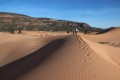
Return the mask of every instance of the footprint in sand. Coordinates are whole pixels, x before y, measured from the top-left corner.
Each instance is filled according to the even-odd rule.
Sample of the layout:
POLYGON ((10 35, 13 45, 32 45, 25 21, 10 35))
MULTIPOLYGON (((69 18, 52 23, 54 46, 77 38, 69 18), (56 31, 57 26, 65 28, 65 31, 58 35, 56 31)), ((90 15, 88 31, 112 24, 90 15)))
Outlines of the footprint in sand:
POLYGON ((87 59, 91 59, 90 54, 91 53, 87 52, 86 57, 87 59))
POLYGON ((90 57, 89 59, 91 59, 90 57))
POLYGON ((86 61, 85 59, 84 61, 80 61, 83 63, 87 62, 86 61))
POLYGON ((87 61, 89 59, 93 59, 90 57, 86 57, 87 61))
POLYGON ((82 43, 80 39, 79 41, 81 43, 82 43))
POLYGON ((83 45, 85 44, 81 43, 82 46, 85 46, 83 45))
POLYGON ((89 56, 89 54, 86 55, 89 56))
POLYGON ((82 47, 80 48, 84 50, 84 47, 83 46, 79 46, 82 47))

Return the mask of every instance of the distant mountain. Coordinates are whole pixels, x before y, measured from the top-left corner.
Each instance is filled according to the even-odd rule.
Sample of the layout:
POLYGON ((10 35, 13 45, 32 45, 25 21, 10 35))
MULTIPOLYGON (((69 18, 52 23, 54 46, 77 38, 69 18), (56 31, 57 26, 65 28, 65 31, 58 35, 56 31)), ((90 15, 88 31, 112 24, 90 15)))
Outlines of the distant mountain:
POLYGON ((102 30, 99 28, 94 28, 89 25, 86 23, 81 23, 72 21, 64 20, 60 20, 49 18, 39 18, 31 17, 26 15, 14 13, 0 12, 0 31, 8 31, 10 27, 12 27, 16 30, 17 30, 17 26, 20 26, 22 29, 27 30, 41 30, 50 31, 48 30, 57 31, 71 31, 75 29, 76 28, 80 31, 82 32, 90 30, 88 31, 92 32, 93 31, 98 32, 102 30))

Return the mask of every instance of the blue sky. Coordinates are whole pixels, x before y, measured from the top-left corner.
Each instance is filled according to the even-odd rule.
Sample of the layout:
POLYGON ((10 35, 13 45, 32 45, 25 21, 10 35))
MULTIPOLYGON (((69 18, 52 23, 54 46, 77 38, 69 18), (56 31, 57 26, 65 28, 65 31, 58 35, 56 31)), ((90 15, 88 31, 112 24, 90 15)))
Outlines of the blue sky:
POLYGON ((58 19, 69 20, 80 22, 85 22, 94 27, 98 27, 105 28, 113 26, 120 26, 120 0, 0 0, 0 12, 8 12, 24 14, 34 17, 45 17, 58 19))

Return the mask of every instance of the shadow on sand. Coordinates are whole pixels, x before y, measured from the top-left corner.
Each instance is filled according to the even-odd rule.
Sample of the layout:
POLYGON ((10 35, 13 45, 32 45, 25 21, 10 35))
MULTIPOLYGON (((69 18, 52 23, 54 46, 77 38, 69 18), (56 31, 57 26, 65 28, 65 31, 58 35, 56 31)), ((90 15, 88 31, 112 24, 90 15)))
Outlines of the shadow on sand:
POLYGON ((61 38, 59 39, 58 39, 49 43, 43 47, 29 55, 19 59, 15 61, 4 66, 0 67, 0 80, 15 80, 17 79, 24 74, 30 71, 36 67, 41 64, 51 55, 59 48, 66 42, 66 39, 65 38, 61 38))

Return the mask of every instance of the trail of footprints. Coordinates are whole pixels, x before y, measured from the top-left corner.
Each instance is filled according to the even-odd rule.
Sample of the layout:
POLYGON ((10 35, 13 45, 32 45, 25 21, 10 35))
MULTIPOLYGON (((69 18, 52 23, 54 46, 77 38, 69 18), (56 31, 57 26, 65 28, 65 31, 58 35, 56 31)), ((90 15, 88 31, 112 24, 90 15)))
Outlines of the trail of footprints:
MULTIPOLYGON (((88 59, 88 61, 92 59, 90 56, 91 54, 91 52, 89 52, 88 48, 89 50, 88 46, 84 40, 78 35, 77 34, 77 39, 79 46, 79 48, 83 50, 85 54, 84 60, 80 61, 85 64, 86 63, 87 61, 88 59)), ((89 63, 86 64, 87 66, 88 64, 89 69, 88 67, 87 73, 91 75, 88 76, 96 80, 100 80, 96 74, 93 68, 93 65, 89 63)))
POLYGON ((78 35, 77 34, 77 39, 79 43, 77 44, 79 44, 79 48, 83 50, 85 53, 86 60, 89 59, 91 59, 90 54, 91 54, 88 49, 89 49, 87 43, 86 45, 86 41, 85 43, 84 40, 78 35))

